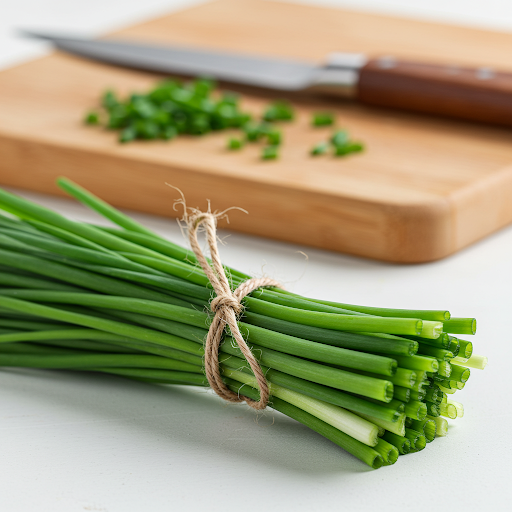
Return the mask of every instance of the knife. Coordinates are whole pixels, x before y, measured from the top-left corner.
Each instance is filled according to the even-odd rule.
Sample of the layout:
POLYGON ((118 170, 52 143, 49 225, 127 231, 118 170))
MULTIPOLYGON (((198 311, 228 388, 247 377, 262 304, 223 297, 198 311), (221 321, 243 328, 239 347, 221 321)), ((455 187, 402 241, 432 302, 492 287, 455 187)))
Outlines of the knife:
POLYGON ((298 91, 319 92, 351 98, 363 104, 399 109, 506 126, 512 126, 512 72, 499 71, 489 67, 474 68, 403 60, 389 56, 371 58, 359 53, 330 53, 323 64, 309 62, 191 48, 180 46, 157 46, 119 39, 100 40, 62 36, 35 32, 23 32, 24 35, 50 41, 59 50, 86 58, 111 64, 162 73, 196 76, 206 76, 224 81, 282 91, 294 92, 298 91))

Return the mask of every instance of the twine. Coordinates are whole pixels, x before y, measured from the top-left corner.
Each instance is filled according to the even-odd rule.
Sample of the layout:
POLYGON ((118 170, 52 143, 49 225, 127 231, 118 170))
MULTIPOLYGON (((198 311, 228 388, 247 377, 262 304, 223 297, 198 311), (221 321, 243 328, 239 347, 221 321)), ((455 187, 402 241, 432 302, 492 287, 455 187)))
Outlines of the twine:
POLYGON ((250 350, 239 329, 237 321, 243 310, 242 299, 253 291, 261 287, 283 287, 280 283, 268 277, 250 279, 242 283, 236 290, 232 291, 220 259, 217 243, 216 229, 217 219, 225 214, 225 211, 219 214, 191 209, 192 214, 188 216, 186 207, 182 199, 185 210, 184 220, 187 226, 190 245, 205 274, 208 278, 216 294, 210 305, 214 317, 207 335, 205 345, 205 368, 206 376, 211 387, 217 395, 229 402, 245 402, 253 408, 258 410, 266 408, 269 398, 269 387, 260 365, 250 350), (256 378, 260 392, 260 400, 256 401, 231 391, 222 380, 218 358, 220 344, 227 324, 231 333, 256 378), (200 247, 197 236, 198 229, 202 224, 204 228, 212 262, 211 266, 207 261, 200 247))

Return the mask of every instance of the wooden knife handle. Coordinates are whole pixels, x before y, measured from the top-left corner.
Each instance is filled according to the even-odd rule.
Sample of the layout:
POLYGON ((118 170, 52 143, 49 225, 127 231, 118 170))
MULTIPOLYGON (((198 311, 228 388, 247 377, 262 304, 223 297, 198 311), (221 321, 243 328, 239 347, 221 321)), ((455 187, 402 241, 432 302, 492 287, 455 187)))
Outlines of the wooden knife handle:
POLYGON ((361 68, 358 86, 358 99, 363 103, 380 106, 396 108, 501 125, 512 126, 512 73, 498 72, 490 68, 467 68, 455 66, 426 64, 409 61, 403 61, 388 57, 371 60, 361 68))

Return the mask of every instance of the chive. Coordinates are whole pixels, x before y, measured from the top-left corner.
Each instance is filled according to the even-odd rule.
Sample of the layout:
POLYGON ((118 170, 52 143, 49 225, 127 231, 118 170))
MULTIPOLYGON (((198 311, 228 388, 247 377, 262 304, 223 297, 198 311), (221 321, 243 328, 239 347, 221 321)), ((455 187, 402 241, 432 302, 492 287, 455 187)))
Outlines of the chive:
POLYGON ((243 130, 244 130, 247 141, 252 142, 254 142, 260 139, 264 134, 264 133, 261 129, 261 125, 260 125, 253 123, 249 123, 244 126, 243 130))
POLYGON ((451 360, 455 355, 451 352, 441 348, 424 345, 420 344, 418 351, 418 355, 427 355, 439 359, 447 361, 451 360))
POLYGON ((417 347, 417 343, 411 340, 402 339, 397 337, 381 338, 359 333, 340 331, 305 325, 297 324, 293 322, 266 316, 249 311, 245 311, 243 319, 252 325, 263 327, 274 331, 309 340, 344 348, 368 352, 385 354, 386 356, 393 355, 412 355, 417 347))
POLYGON ((311 151, 310 149, 310 154, 314 156, 325 154, 326 154, 329 148, 329 143, 327 142, 321 142, 312 147, 311 151))
POLYGON ((442 393, 439 388, 439 387, 435 386, 426 390, 425 398, 426 400, 437 404, 440 403, 442 397, 442 393))
POLYGON ((160 133, 160 137, 164 140, 169 140, 173 139, 178 136, 178 131, 176 127, 172 126, 165 126, 161 131, 160 133))
POLYGON ((279 155, 278 148, 279 150, 278 146, 274 145, 269 145, 271 146, 265 146, 262 150, 261 154, 261 158, 264 160, 276 159, 279 155))
POLYGON ((420 421, 415 420, 411 420, 411 428, 423 434, 427 443, 429 443, 433 441, 436 435, 437 426, 435 420, 428 418, 426 418, 420 421))
POLYGON ((413 370, 433 371, 437 371, 439 367, 439 362, 434 358, 427 356, 415 355, 413 356, 394 356, 399 366, 405 368, 413 370))
POLYGON ((471 358, 473 351, 473 346, 472 342, 460 339, 458 339, 460 347, 459 351, 457 355, 457 356, 468 359, 471 358))
POLYGON ((454 400, 448 399, 447 400, 446 404, 454 406, 456 410, 456 417, 461 419, 464 415, 464 409, 463 404, 454 400))
POLYGON ((488 362, 488 358, 484 356, 478 355, 472 355, 469 359, 458 357, 454 358, 451 362, 463 366, 478 369, 483 369, 487 366, 488 362))
POLYGON ((263 119, 268 122, 281 121, 290 121, 294 119, 295 115, 292 106, 288 102, 284 101, 276 101, 267 107, 263 115, 263 119))
POLYGON ((426 441, 425 437, 422 433, 410 428, 405 428, 405 437, 410 440, 411 444, 416 450, 420 450, 424 449, 426 445, 426 441))
POLYGON ((405 404, 405 413, 407 417, 417 420, 422 420, 426 417, 427 411, 426 404, 420 401, 412 400, 405 404))
POLYGON ((396 446, 392 444, 381 438, 379 439, 377 444, 374 448, 382 457, 385 463, 390 464, 394 464, 398 459, 399 455, 399 451, 396 446))
POLYGON ((18 354, 6 354, 0 353, 0 366, 7 366, 57 369, 61 368, 81 368, 101 366, 124 367, 143 367, 159 369, 165 369, 198 373, 203 373, 202 367, 183 362, 177 361, 163 357, 147 355, 104 354, 54 355, 18 354))
POLYGON ((403 402, 408 402, 411 398, 411 390, 405 387, 398 386, 394 386, 394 398, 395 398, 403 402))
POLYGON ((362 152, 364 149, 364 145, 359 142, 348 142, 342 145, 334 145, 334 156, 345 156, 352 153, 362 152))
POLYGON ((448 388, 444 386, 441 384, 439 384, 439 387, 442 392, 448 394, 453 394, 456 392, 457 388, 448 388))
MULTIPOLYGON (((408 309, 384 308, 369 306, 364 306, 341 303, 316 299, 307 299, 312 301, 340 308, 377 316, 382 316, 406 318, 418 318, 418 319, 443 322, 451 317, 449 311, 443 310, 426 310, 408 309)), ((424 342, 427 341, 422 338, 411 336, 407 337, 424 342)))
POLYGON ((125 127, 120 133, 119 138, 119 142, 124 143, 130 142, 134 140, 137 136, 137 134, 136 130, 132 127, 125 127))
POLYGON ((335 132, 332 134, 330 141, 335 147, 342 147, 346 145, 348 143, 349 139, 349 135, 347 131, 345 130, 339 130, 335 132))
POLYGON ((238 150, 242 148, 244 144, 242 140, 238 138, 232 137, 228 139, 227 148, 230 150, 238 150))
POLYGON ((334 124, 334 114, 330 112, 316 112, 315 114, 314 112, 311 122, 312 126, 329 126, 334 124))
POLYGON ((96 125, 100 123, 100 120, 99 113, 95 111, 91 111, 85 115, 84 122, 87 124, 92 125, 96 125))
POLYGON ((448 423, 446 419, 439 417, 433 417, 429 416, 426 418, 433 420, 436 424, 436 437, 443 437, 447 435, 448 431, 448 423))
POLYGON ((452 367, 448 361, 442 361, 438 360, 439 364, 438 375, 438 377, 445 378, 451 377, 450 376, 452 371, 452 367))
MULTIPOLYGON (((140 224, 136 222, 93 194, 71 180, 60 176, 57 180, 57 185, 64 191, 91 209, 97 212, 108 219, 126 229, 148 235, 153 236, 152 232, 140 224)), ((35 212, 39 215, 42 212, 35 212)), ((100 243, 105 240, 99 240, 100 243)), ((118 259, 120 255, 116 255, 118 259)), ((130 246, 125 249, 130 249, 130 246)))
POLYGON ((444 331, 448 333, 459 334, 467 334, 474 335, 476 332, 476 319, 472 318, 456 318, 452 317, 451 319, 444 322, 444 331))
POLYGON ((395 422, 390 422, 373 417, 365 414, 358 413, 361 417, 366 419, 387 430, 398 435, 404 436, 405 430, 405 419, 406 417, 404 413, 400 414, 400 416, 395 422))
POLYGON ((414 400, 423 401, 424 401, 426 393, 425 388, 424 390, 423 386, 421 390, 410 390, 410 399, 414 400))
POLYGON ((453 419, 457 418, 457 411, 456 407, 452 404, 448 403, 442 403, 440 404, 439 405, 439 411, 441 416, 444 416, 453 419))
MULTIPOLYGON (((271 396, 276 397, 285 401, 312 414, 323 421, 363 443, 369 446, 375 446, 378 441, 377 437, 378 431, 376 425, 352 413, 341 408, 296 392, 275 384, 270 384, 269 389, 271 396)), ((254 388, 258 387, 257 382, 255 377, 235 370, 228 369, 224 369, 224 373, 227 377, 249 385, 254 388)))
POLYGON ((470 375, 470 369, 456 364, 451 364, 451 375, 449 376, 451 380, 457 381, 463 383, 464 383, 469 379, 470 375))
POLYGON ((267 143, 271 146, 277 146, 281 144, 282 142, 282 135, 281 131, 275 128, 272 128, 266 132, 267 143))
POLYGON ((118 100, 115 93, 111 90, 107 90, 103 95, 102 100, 102 104, 107 110, 111 110, 113 108, 118 105, 118 100))
MULTIPOLYGON (((262 369, 268 381, 285 387, 303 394, 347 409, 356 412, 365 413, 390 422, 396 421, 398 417, 395 412, 386 407, 384 403, 369 401, 361 397, 345 393, 344 392, 301 379, 285 373, 262 366, 262 369)), ((223 365, 252 375, 252 371, 245 360, 231 355, 221 354, 219 360, 223 365)))
POLYGON ((429 416, 436 417, 440 415, 440 410, 439 405, 432 402, 427 401, 426 403, 427 411, 427 415, 429 416))
MULTIPOLYGON (((386 378, 395 385, 404 387, 412 389, 413 384, 416 380, 416 373, 411 370, 401 368, 397 368, 395 375, 386 378)), ((353 370, 369 376, 377 377, 379 376, 365 371, 353 370)))
POLYGON ((382 438, 383 439, 397 448, 401 456, 409 453, 411 448, 411 443, 409 439, 403 436, 398 435, 388 431, 386 431, 382 438))
MULTIPOLYGON (((310 414, 278 398, 274 397, 271 404, 274 409, 302 423, 325 437, 364 462, 372 468, 377 469, 383 465, 383 458, 372 448, 360 442, 310 414)), ((235 381, 227 381, 232 391, 238 392, 255 400, 259 400, 259 393, 255 390, 247 386, 240 387, 235 381)))

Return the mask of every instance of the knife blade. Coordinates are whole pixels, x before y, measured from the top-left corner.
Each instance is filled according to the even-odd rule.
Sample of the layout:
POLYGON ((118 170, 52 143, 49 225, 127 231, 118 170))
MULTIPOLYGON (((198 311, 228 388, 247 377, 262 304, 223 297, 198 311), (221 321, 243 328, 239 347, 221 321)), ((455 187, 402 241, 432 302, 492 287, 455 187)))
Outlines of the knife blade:
POLYGON ((390 56, 371 58, 359 53, 330 53, 323 63, 265 57, 228 52, 220 52, 181 46, 160 46, 119 39, 100 40, 24 31, 24 35, 49 41, 60 51, 111 64, 162 73, 196 76, 206 76, 223 81, 289 92, 306 91, 348 97, 368 105, 393 108, 512 127, 512 73, 496 70, 486 67, 475 68, 401 60, 390 56))

